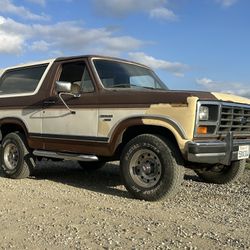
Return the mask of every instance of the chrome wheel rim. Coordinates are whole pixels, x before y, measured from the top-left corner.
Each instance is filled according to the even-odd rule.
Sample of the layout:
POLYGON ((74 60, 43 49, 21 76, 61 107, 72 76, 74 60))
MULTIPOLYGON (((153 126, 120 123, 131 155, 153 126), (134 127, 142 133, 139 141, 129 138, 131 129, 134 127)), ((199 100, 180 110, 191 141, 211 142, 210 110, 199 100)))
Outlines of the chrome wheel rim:
POLYGON ((17 147, 14 143, 9 143, 4 149, 4 163, 6 168, 10 170, 14 170, 17 167, 19 159, 19 151, 17 147))
POLYGON ((162 172, 162 165, 160 160, 156 153, 155 154, 152 150, 146 149, 141 149, 137 151, 136 151, 132 157, 130 162, 129 169, 131 177, 136 184, 141 187, 146 188, 150 188, 154 186, 159 182, 162 172))

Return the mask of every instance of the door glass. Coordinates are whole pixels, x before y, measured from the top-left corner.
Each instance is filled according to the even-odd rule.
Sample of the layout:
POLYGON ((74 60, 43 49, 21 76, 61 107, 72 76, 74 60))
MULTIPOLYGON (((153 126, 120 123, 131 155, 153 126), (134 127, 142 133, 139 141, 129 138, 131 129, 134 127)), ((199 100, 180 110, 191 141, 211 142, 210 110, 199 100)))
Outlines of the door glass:
POLYGON ((79 84, 81 88, 81 92, 92 92, 94 91, 94 87, 88 71, 85 63, 81 62, 75 62, 71 63, 66 63, 62 65, 62 71, 59 81, 71 82, 72 83, 79 84))

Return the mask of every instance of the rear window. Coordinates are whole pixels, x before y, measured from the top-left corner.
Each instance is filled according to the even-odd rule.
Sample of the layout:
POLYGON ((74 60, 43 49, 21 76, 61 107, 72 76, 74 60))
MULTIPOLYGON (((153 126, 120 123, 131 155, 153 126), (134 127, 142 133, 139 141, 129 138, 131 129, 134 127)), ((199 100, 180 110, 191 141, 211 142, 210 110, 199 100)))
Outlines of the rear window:
POLYGON ((47 63, 46 65, 42 64, 44 65, 39 65, 34 67, 26 68, 22 68, 8 71, 2 75, 1 79, 0 80, 0 95, 9 94, 27 93, 34 92, 48 65, 47 63))

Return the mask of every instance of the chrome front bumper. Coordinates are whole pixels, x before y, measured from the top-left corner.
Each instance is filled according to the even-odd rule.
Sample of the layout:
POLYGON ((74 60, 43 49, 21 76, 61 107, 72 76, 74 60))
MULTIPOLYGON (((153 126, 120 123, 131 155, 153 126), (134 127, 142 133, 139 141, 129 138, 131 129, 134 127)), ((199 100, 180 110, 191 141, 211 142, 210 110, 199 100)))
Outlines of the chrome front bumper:
POLYGON ((238 160, 239 158, 238 157, 239 147, 242 146, 246 145, 250 145, 250 139, 238 140, 233 139, 233 133, 229 133, 226 137, 224 141, 217 141, 207 142, 209 141, 203 142, 189 142, 187 145, 187 151, 188 153, 187 158, 189 162, 201 163, 214 164, 219 163, 225 165, 230 165, 232 161, 238 160))

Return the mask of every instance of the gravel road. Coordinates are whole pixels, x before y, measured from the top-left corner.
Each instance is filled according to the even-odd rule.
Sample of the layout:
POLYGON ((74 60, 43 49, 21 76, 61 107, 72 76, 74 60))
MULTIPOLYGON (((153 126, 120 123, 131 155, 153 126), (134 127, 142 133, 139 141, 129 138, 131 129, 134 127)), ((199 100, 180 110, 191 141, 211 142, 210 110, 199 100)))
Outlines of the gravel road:
POLYGON ((188 170, 180 191, 174 199, 151 203, 132 199, 121 184, 118 165, 109 163, 105 168, 92 173, 85 172, 74 162, 59 162, 53 163, 49 161, 40 163, 33 176, 29 179, 17 180, 6 179, 0 174, 0 249, 153 249, 250 249, 250 170, 246 170, 243 179, 237 183, 222 186, 202 183, 194 173, 188 170))

